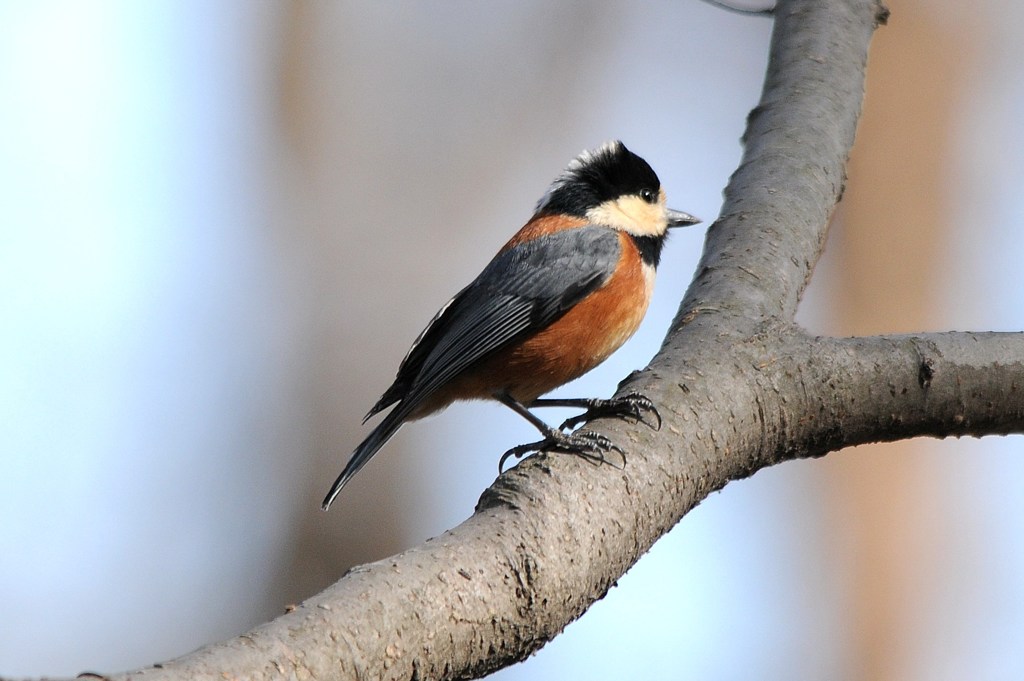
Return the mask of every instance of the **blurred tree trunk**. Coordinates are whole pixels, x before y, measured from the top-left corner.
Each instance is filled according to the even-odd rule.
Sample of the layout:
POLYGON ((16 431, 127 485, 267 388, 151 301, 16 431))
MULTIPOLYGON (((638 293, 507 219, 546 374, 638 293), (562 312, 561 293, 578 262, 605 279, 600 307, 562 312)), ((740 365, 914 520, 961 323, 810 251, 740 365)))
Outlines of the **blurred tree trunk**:
MULTIPOLYGON (((828 270, 834 303, 826 328, 835 336, 911 332, 935 327, 942 314, 939 292, 944 269, 945 242, 952 230, 948 196, 954 127, 952 104, 962 99, 975 34, 966 28, 954 34, 933 19, 931 5, 914 0, 896 0, 890 3, 894 19, 873 41, 865 98, 871 103, 862 117, 849 168, 850 186, 839 209, 832 240, 836 252, 828 270)), ((911 678, 920 672, 915 659, 919 629, 912 625, 924 609, 930 582, 920 576, 920 566, 927 565, 940 529, 925 509, 941 507, 941 493, 935 482, 935 441, 919 440, 862 447, 855 456, 832 457, 822 471, 830 491, 831 541, 845 567, 849 618, 847 663, 857 680, 911 678)))

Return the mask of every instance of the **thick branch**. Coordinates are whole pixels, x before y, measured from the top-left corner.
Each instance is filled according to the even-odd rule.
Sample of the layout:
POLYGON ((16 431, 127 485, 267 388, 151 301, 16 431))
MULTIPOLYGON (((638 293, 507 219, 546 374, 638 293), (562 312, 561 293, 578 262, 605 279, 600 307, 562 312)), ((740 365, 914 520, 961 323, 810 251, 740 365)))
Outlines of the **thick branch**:
MULTIPOLYGON (((836 339, 812 337, 793 327, 788 331, 752 338, 732 348, 711 371, 695 372, 688 381, 667 388, 663 403, 683 406, 677 413, 687 432, 710 434, 713 452, 704 447, 678 453, 699 459, 690 469, 707 471, 711 479, 737 480, 768 466, 793 459, 819 456, 848 446, 922 436, 981 436, 1024 432, 1024 333, 945 333, 836 339)), ((697 364, 706 367, 709 357, 697 357, 697 364)))
POLYGON ((791 427, 782 448, 818 456, 846 446, 920 436, 943 437, 997 435, 1021 432, 1024 427, 1024 333, 948 333, 837 339, 799 339, 787 361, 794 373, 785 376, 776 371, 771 379, 773 393, 801 396, 797 403, 788 405, 790 410, 803 416, 802 422, 791 427))
POLYGON ((702 258, 673 327, 673 331, 702 313, 726 316, 731 333, 749 333, 752 324, 773 317, 791 320, 823 246, 830 216, 844 189, 846 161, 854 136, 861 105, 868 43, 877 23, 888 16, 881 4, 867 0, 844 2, 778 2, 767 75, 760 104, 749 114, 743 159, 726 188, 722 215, 708 231, 702 258))

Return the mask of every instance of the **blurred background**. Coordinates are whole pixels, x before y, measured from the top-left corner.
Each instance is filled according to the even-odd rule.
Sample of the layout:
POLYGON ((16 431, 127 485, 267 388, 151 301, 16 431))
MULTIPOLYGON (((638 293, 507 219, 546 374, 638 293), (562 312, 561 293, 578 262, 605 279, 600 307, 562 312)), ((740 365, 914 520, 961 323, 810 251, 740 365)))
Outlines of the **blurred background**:
MULTIPOLYGON (((675 207, 713 221, 727 180, 738 161, 745 116, 758 99, 772 22, 696 2, 363 2, 0 2, 0 675, 62 675, 145 666, 242 632, 323 588, 354 564, 379 559, 433 537, 469 516, 505 448, 535 436, 530 426, 498 405, 468 404, 405 428, 324 515, 318 501, 367 429, 359 420, 390 381, 407 347, 437 308, 472 277, 525 219, 548 184, 577 152, 616 137, 653 164, 675 207)), ((1024 503, 1024 437, 865 447, 765 470, 712 496, 655 546, 604 600, 536 656, 492 678, 1024 679, 1024 503)), ((865 110, 843 204, 800 317, 814 332, 839 334, 1024 328, 1019 264, 1024 258, 1020 188, 1024 180, 1024 3, 891 0, 892 17, 873 42, 865 110)), ((654 354, 698 259, 704 227, 674 234, 664 256, 655 302, 638 336, 598 370, 556 394, 602 396, 654 354)))

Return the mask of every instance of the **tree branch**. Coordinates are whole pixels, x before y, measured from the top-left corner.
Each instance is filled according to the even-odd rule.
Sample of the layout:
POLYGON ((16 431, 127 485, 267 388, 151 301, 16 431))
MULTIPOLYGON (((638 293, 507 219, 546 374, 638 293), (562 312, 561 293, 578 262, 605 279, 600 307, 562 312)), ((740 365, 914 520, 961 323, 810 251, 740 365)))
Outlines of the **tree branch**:
POLYGON ((830 216, 844 189, 846 163, 860 111, 868 43, 878 22, 888 17, 880 3, 869 0, 852 0, 848 2, 778 2, 768 67, 761 100, 748 118, 743 159, 726 188, 722 215, 708 231, 704 252, 672 331, 701 311, 727 316, 732 333, 749 333, 753 324, 772 317, 791 319, 823 247, 830 216))
MULTIPOLYGON (((931 437, 1001 435, 1020 432, 1024 423, 1024 333, 947 333, 838 339, 799 338, 789 359, 800 386, 793 385, 789 391, 776 383, 771 391, 805 396, 804 403, 792 406, 794 411, 805 415, 805 427, 797 429, 786 448, 804 448, 809 455, 820 455, 846 446, 921 436, 931 437)), ((788 380, 776 373, 772 380, 788 380)))
POLYGON ((543 645, 602 596, 654 542, 709 493, 766 466, 789 459, 820 455, 851 444, 924 435, 978 435, 1024 431, 1024 334, 944 334, 842 339, 812 338, 793 325, 793 315, 823 245, 829 217, 842 192, 845 166, 860 108, 867 49, 873 30, 887 13, 875 0, 785 0, 778 2, 769 69, 761 101, 749 118, 744 159, 728 185, 722 218, 710 228, 698 271, 662 348, 647 370, 624 381, 656 402, 665 422, 661 430, 605 419, 591 425, 628 451, 626 466, 592 465, 577 457, 541 453, 502 475, 482 496, 475 514, 452 531, 394 557, 351 570, 342 580, 289 613, 238 638, 208 647, 158 667, 119 675, 117 679, 327 678, 350 679, 469 678, 519 661, 543 645))

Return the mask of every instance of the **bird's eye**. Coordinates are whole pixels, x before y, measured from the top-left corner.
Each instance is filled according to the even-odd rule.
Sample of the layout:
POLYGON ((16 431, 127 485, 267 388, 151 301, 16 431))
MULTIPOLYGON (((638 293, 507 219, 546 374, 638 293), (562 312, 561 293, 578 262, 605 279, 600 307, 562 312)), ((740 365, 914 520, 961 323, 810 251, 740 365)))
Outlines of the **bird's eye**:
POLYGON ((655 203, 657 199, 657 195, 655 191, 649 188, 641 189, 639 194, 642 199, 646 202, 651 204, 655 203))

